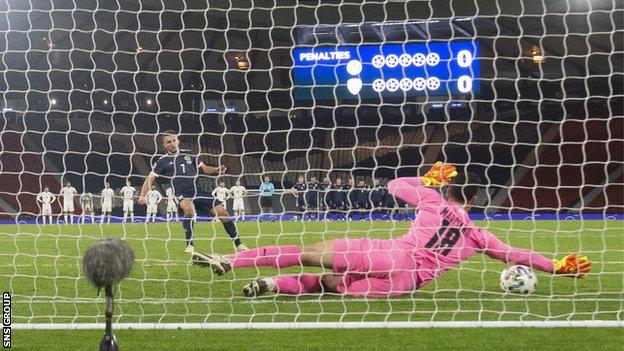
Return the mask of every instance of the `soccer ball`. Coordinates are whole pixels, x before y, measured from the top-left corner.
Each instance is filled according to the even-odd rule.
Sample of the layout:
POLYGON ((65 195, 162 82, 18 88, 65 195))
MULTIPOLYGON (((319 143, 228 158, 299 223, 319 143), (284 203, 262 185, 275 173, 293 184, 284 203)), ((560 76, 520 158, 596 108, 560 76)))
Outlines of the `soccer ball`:
POLYGON ((514 265, 502 271, 500 278, 500 286, 502 291, 506 292, 524 294, 528 294, 534 292, 537 285, 537 277, 529 267, 521 265, 514 265))

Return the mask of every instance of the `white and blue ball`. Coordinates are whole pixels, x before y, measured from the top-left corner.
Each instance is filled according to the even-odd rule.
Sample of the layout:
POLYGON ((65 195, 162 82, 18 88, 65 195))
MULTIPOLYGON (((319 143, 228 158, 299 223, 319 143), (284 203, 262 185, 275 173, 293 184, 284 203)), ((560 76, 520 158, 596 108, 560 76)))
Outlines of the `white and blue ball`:
POLYGON ((537 286, 537 277, 529 266, 518 265, 514 265, 502 271, 500 278, 500 286, 503 291, 509 293, 528 294, 534 292, 537 286))

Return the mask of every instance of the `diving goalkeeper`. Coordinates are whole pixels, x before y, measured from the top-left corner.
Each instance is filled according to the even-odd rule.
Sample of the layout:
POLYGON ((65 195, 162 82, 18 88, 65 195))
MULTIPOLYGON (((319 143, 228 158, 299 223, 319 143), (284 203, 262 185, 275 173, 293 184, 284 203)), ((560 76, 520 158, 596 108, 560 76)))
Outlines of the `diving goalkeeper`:
POLYGON ((412 177, 395 179, 388 184, 388 189, 391 194, 418 208, 418 215, 405 235, 394 239, 342 238, 303 247, 295 246, 268 246, 224 256, 213 255, 196 252, 192 256, 195 264, 211 268, 218 275, 243 267, 267 267, 283 268, 293 266, 322 267, 333 271, 326 274, 285 275, 259 279, 245 286, 242 293, 249 297, 260 296, 269 291, 282 294, 303 294, 321 292, 333 292, 354 296, 383 297, 400 295, 420 288, 477 253, 483 253, 492 258, 512 264, 523 264, 545 272, 580 278, 584 276, 591 270, 591 263, 586 257, 573 253, 566 256, 561 260, 550 260, 535 252, 512 247, 502 242, 493 234, 483 229, 477 228, 469 218, 468 211, 475 202, 480 178, 473 174, 458 174, 454 166, 437 162, 424 177, 412 177), (435 188, 452 181, 446 192, 447 200, 435 188))

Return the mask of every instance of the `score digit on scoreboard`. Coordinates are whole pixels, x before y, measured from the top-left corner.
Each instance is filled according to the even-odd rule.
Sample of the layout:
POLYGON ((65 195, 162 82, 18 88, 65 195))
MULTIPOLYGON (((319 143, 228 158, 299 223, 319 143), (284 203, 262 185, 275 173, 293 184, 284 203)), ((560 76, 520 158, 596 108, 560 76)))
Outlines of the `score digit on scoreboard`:
POLYGON ((297 48, 293 50, 295 94, 296 99, 325 99, 335 97, 340 99, 376 97, 440 95, 453 96, 479 92, 479 42, 464 40, 448 42, 369 45, 351 45, 328 47, 297 48))

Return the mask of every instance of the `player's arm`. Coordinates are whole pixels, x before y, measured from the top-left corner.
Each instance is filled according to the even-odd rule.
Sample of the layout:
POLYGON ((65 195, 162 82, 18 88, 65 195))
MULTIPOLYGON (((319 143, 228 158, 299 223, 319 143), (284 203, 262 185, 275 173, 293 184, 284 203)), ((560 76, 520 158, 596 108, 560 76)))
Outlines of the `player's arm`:
POLYGON ((216 193, 217 189, 215 187, 211 193, 212 197, 216 197, 216 193))
POLYGON ((393 180, 388 183, 388 192, 393 196, 402 200, 415 207, 438 204, 443 199, 439 192, 431 188, 440 186, 449 183, 457 174, 456 168, 452 165, 447 163, 436 162, 424 176, 420 177, 404 177, 393 180))
POLYGON ((42 196, 42 195, 40 192, 38 195, 37 193, 36 200, 37 202, 42 203, 43 203, 42 196))
POLYGON ((204 164, 201 160, 198 164, 198 169, 203 173, 207 175, 217 175, 224 174, 227 170, 227 166, 223 165, 215 167, 204 164))
POLYGON ((484 245, 484 253, 490 257, 508 263, 525 265, 539 270, 545 272, 555 274, 561 274, 577 278, 581 278, 591 271, 591 263, 587 257, 574 253, 567 255, 562 260, 550 260, 538 253, 531 250, 516 248, 502 242, 493 234, 487 231, 481 230, 485 240, 484 245))

